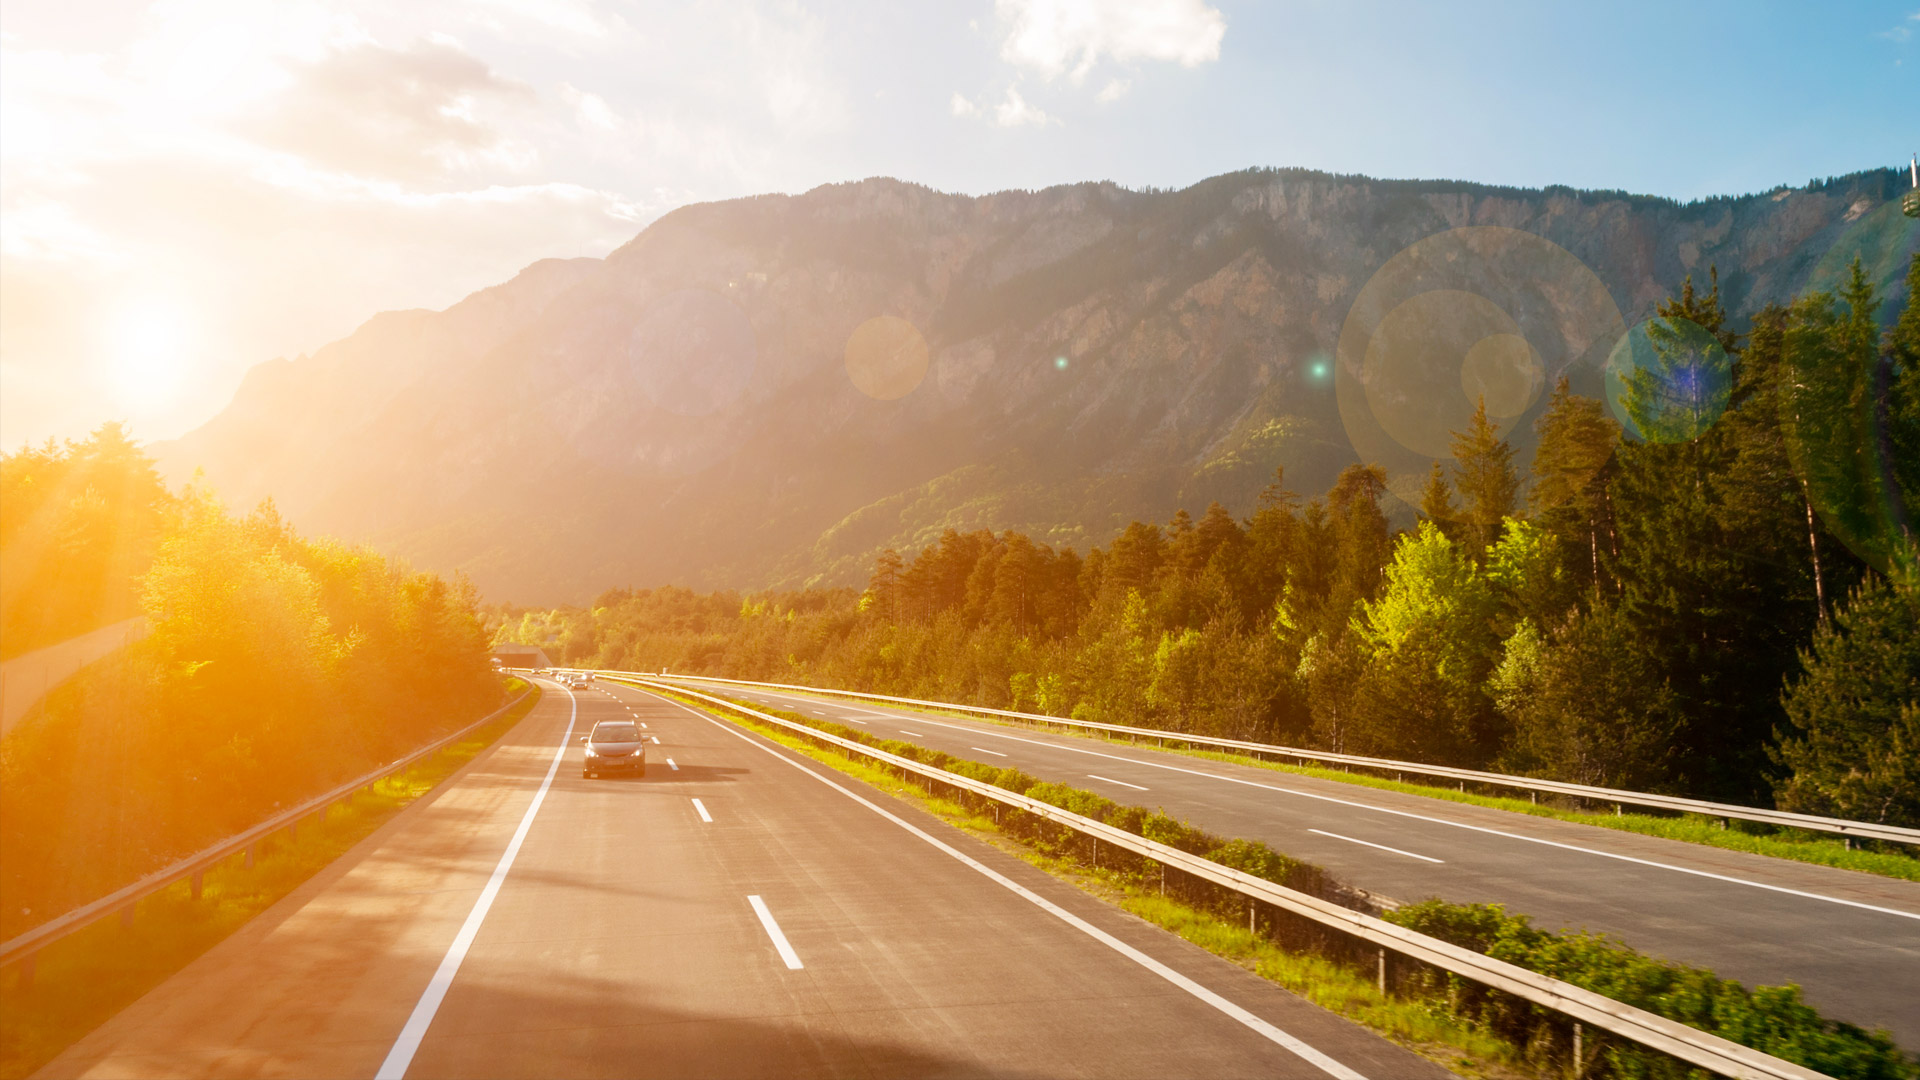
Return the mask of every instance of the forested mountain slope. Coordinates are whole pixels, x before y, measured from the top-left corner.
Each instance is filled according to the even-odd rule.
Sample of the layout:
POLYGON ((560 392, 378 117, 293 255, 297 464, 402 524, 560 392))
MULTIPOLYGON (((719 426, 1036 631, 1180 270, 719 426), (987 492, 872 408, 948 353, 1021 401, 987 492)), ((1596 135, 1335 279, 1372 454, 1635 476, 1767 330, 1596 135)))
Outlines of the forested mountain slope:
POLYGON ((1691 203, 1564 189, 1536 191, 1283 170, 1228 174, 1179 191, 1132 191, 1097 183, 969 198, 885 179, 688 207, 665 216, 604 260, 546 261, 443 312, 389 312, 310 358, 261 365, 218 418, 154 452, 171 479, 203 467, 212 486, 240 507, 268 496, 303 529, 369 540, 435 570, 466 570, 488 596, 538 604, 582 600, 609 586, 679 582, 703 587, 862 583, 881 549, 918 550, 952 529, 1014 528, 1054 547, 1107 544, 1126 524, 1217 501, 1244 515, 1281 465, 1294 489, 1317 493, 1360 456, 1388 465, 1401 520, 1426 468, 1483 395, 1524 460, 1549 387, 1564 374, 1576 392, 1602 397, 1608 351, 1686 276, 1715 268, 1735 327, 1770 302, 1835 284, 1856 254, 1894 311, 1920 230, 1897 210, 1904 175, 1887 169, 1756 195, 1691 203))

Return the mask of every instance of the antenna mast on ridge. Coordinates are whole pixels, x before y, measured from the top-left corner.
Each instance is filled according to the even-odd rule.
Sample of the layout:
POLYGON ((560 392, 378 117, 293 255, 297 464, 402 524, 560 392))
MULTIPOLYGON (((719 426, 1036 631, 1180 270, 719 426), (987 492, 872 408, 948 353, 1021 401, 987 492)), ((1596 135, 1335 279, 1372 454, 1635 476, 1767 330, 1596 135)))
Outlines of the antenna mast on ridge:
POLYGON ((1920 154, 1916 154, 1910 160, 1910 172, 1911 186, 1908 192, 1904 193, 1902 200, 1902 213, 1911 218, 1920 218, 1920 154))

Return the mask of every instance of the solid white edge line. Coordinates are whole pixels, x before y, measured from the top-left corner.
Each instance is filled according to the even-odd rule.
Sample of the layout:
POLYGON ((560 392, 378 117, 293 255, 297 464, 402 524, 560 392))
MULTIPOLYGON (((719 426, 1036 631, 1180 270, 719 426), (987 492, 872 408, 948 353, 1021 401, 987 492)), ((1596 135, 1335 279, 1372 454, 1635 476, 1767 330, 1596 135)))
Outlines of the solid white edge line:
POLYGON ((711 823, 713 820, 708 811, 701 800, 694 797, 691 801, 703 822, 711 823))
POLYGON ((1386 851, 1442 865, 1446 860, 1423 855, 1384 845, 1322 830, 1308 827, 1308 832, 1386 851))
POLYGON ((1000 752, 977 747, 969 747, 973 751, 987 754, 995 756, 1007 757, 1011 755, 1000 752))
POLYGON ((748 899, 762 925, 788 969, 793 970, 803 970, 803 964, 790 944, 762 898, 757 895, 749 895, 748 899))
POLYGON ((1130 783, 1094 774, 1084 774, 1089 778, 1132 788, 1136 790, 1145 791, 1150 789, 1143 786, 1130 783))
POLYGON ((542 781, 500 860, 376 1074, 376 1080, 402 1080, 469 950, 521 848, 571 742, 571 735, 577 716, 577 700, 571 688, 564 688, 569 693, 571 709, 567 729, 542 781))
POLYGON ((661 698, 760 749, 844 795, 991 880, 1112 949, 1278 1045, 1339 1080, 1367 1080, 1366 1077, 1296 1037, 1166 965, 1037 894, 823 774, 729 724, 668 698, 661 698))
POLYGON ((1026 738, 986 728, 937 721, 915 716, 919 722, 1070 752, 1089 755, 1362 809, 1601 857, 1774 892, 1920 921, 1920 914, 1716 873, 1457 821, 1346 799, 1151 761, 1125 757, 1058 743, 1026 738))

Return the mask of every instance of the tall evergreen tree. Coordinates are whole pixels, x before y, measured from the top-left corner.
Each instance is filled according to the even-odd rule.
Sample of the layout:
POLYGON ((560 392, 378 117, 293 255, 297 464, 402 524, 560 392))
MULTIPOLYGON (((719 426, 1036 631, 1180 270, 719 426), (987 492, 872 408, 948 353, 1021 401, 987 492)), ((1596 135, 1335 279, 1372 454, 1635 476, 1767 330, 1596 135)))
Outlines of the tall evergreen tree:
POLYGON ((1463 532, 1476 559, 1481 558, 1486 547, 1497 540, 1503 521, 1515 513, 1520 485, 1511 447, 1499 434, 1498 428, 1489 421, 1483 397, 1478 403, 1466 430, 1452 434, 1451 447, 1456 463, 1456 486, 1462 498, 1463 532))
POLYGON ((1587 586, 1581 591, 1594 591, 1601 587, 1603 549, 1610 560, 1613 548, 1609 492, 1610 466, 1621 435, 1621 426, 1608 415, 1600 401, 1571 393, 1568 379, 1563 376, 1554 388, 1547 407, 1535 425, 1539 442, 1531 468, 1533 481, 1529 496, 1530 515, 1560 541, 1560 550, 1569 556, 1568 570, 1587 586))
POLYGON ((1419 511, 1421 520, 1431 522, 1444 533, 1454 538, 1454 532, 1457 528, 1458 509, 1454 505, 1452 491, 1440 462, 1436 460, 1432 464, 1428 479, 1423 487, 1419 511))
MULTIPOLYGON (((1743 496, 1733 473, 1744 438, 1766 426, 1762 400, 1747 400, 1733 416, 1682 441, 1625 443, 1615 456, 1619 469, 1613 488, 1619 547, 1620 613, 1633 627, 1634 663, 1659 674, 1672 689, 1677 716, 1663 787, 1731 801, 1765 801, 1771 789, 1769 749, 1779 718, 1778 680, 1818 615, 1811 589, 1794 585, 1804 564, 1805 537, 1780 527, 1794 494, 1776 478, 1767 528, 1754 528, 1741 511, 1743 496)), ((1726 320, 1716 281, 1704 296, 1686 282, 1678 296, 1659 305, 1660 318, 1692 324, 1736 357, 1736 373, 1745 363, 1726 320)))
POLYGON ((1783 696, 1786 715, 1778 758, 1791 772, 1778 785, 1779 804, 1786 809, 1906 826, 1920 826, 1920 631, 1920 593, 1876 578, 1863 585, 1815 636, 1811 648, 1802 654, 1803 673, 1783 696))

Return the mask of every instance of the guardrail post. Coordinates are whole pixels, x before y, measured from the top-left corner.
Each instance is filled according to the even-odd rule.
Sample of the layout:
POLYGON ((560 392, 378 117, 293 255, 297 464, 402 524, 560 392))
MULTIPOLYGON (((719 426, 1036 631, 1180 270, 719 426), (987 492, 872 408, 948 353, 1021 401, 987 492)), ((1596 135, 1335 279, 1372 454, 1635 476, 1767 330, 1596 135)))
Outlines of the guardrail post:
POLYGON ((1384 998, 1387 994, 1387 950, 1381 947, 1377 954, 1378 989, 1384 998))
POLYGON ((1583 1028, 1581 1023, 1576 1020, 1573 1031, 1573 1074, 1576 1080, 1583 1074, 1583 1028))
POLYGON ((250 870, 254 869, 256 860, 255 845, 249 844, 245 850, 244 869, 250 870))
POLYGON ((37 957, 37 951, 26 954, 17 964, 17 987, 23 991, 31 988, 34 980, 37 957))
POLYGON ((197 900, 202 899, 204 870, 196 870, 191 877, 190 886, 192 899, 197 900))
POLYGON ((119 913, 120 923, 122 927, 129 928, 133 926, 136 904, 130 903, 120 909, 119 913))

